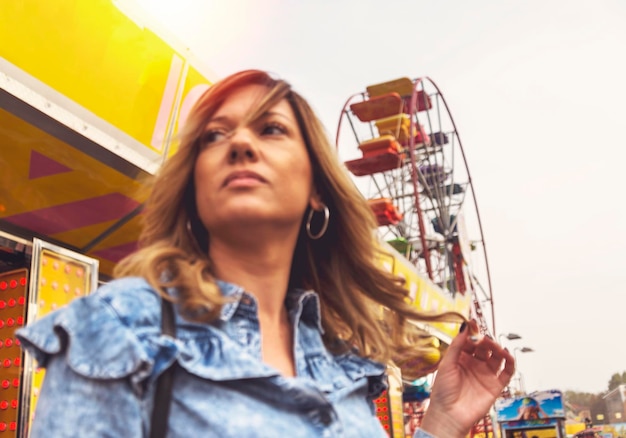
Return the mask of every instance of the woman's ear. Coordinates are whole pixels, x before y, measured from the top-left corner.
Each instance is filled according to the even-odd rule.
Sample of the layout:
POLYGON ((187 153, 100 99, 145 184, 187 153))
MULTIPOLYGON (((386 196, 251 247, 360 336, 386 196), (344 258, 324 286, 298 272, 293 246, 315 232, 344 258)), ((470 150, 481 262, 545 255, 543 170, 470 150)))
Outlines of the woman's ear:
POLYGON ((309 203, 310 208, 316 211, 320 211, 324 208, 324 204, 321 199, 321 197, 319 193, 316 188, 313 188, 312 191, 310 198, 309 203))

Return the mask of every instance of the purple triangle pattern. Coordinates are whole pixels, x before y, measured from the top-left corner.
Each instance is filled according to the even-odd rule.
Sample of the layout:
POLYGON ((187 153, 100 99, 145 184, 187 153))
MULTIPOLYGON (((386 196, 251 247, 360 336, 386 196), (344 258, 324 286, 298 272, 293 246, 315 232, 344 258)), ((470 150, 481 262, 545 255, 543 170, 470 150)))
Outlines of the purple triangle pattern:
POLYGON ((42 154, 32 149, 30 158, 29 175, 29 179, 34 179, 72 171, 72 169, 62 164, 57 161, 42 154))

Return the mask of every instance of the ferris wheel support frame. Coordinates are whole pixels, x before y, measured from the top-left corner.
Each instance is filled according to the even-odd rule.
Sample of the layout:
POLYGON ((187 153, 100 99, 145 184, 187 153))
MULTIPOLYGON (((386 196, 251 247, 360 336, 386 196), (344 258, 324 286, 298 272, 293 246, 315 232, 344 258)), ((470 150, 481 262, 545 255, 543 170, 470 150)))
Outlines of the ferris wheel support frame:
MULTIPOLYGON (((485 240, 480 213, 478 208, 477 197, 472 183, 472 179, 467 160, 462 143, 454 118, 450 111, 449 107, 443 94, 435 82, 429 76, 424 77, 435 89, 442 100, 446 111, 449 117, 456 136, 463 161, 467 173, 468 185, 471 190, 472 198, 476 207, 476 213, 485 264, 489 295, 487 298, 490 303, 491 311, 491 322, 494 339, 496 336, 496 331, 494 305, 492 290, 492 285, 485 240)), ((428 251, 423 230, 423 224, 419 204, 417 185, 417 163, 414 150, 415 144, 415 139, 413 135, 410 135, 410 145, 409 152, 412 168, 412 180, 415 192, 416 200, 416 209, 418 209, 418 220, 420 227, 421 238, 423 247, 428 251)), ((419 78, 414 81, 414 86, 410 104, 411 117, 410 118, 410 133, 415 127, 415 122, 413 115, 417 108, 417 86, 423 82, 423 78, 419 78)), ((428 256, 426 259, 428 264, 428 256)), ((478 299, 476 303, 478 306, 478 299)))
POLYGON ((430 279, 433 280, 433 272, 430 257, 430 250, 426 240, 426 232, 423 220, 423 216, 420 205, 418 181, 417 169, 417 160, 415 154, 415 137, 412 133, 415 128, 415 123, 413 115, 417 109, 417 87, 422 82, 421 78, 414 81, 409 110, 410 114, 409 141, 409 155, 411 162, 411 178, 415 200, 414 204, 418 220, 418 225, 420 236, 421 245, 422 245, 427 273, 430 279))

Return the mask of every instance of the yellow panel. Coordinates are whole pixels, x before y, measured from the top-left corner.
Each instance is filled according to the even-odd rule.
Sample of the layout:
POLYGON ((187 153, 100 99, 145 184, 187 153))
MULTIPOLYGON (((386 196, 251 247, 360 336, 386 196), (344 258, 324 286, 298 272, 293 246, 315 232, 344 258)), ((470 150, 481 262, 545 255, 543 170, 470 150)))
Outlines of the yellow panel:
POLYGON ((38 293, 37 314, 38 318, 69 303, 74 299, 78 297, 87 295, 90 291, 91 277, 92 274, 90 265, 65 256, 60 255, 51 251, 44 249, 41 254, 38 293))
POLYGON ((116 7, 112 0, 59 0, 52 2, 36 0, 0 1, 0 15, 3 19, 0 28, 0 56, 72 100, 153 150, 159 150, 151 145, 159 114, 170 114, 175 103, 174 95, 167 92, 182 79, 183 70, 177 67, 180 61, 185 62, 185 58, 141 22, 135 22, 116 7))
POLYGON ((7 112, 0 109, 0 144, 5 145, 0 154, 0 202, 5 206, 0 213, 0 217, 8 216, 115 192, 121 193, 140 202, 146 197, 140 193, 141 183, 123 174, 7 112), (71 171, 34 179, 29 179, 29 167, 32 151, 40 153, 69 168, 71 171))
MULTIPOLYGON (((91 291, 92 277, 97 274, 89 263, 75 259, 67 255, 63 255, 51 250, 43 248, 39 256, 37 269, 39 273, 37 280, 37 318, 41 318, 47 314, 67 304, 76 298, 88 295, 91 291)), ((34 414, 38 396, 45 376, 45 370, 38 368, 32 375, 30 413, 29 421, 32 421, 32 415, 34 414)))
POLYGON ((1 54, 4 58, 114 125, 146 145, 149 145, 169 70, 173 50, 149 30, 138 27, 109 1, 99 0, 69 0, 50 2, 27 0, 18 2, 1 2, 0 15, 5 17, 0 32, 0 40, 4 41, 1 54))
MULTIPOLYGON (((456 294, 454 298, 448 293, 439 288, 417 271, 416 267, 389 246, 387 246, 385 250, 394 257, 392 262, 389 255, 381 259, 381 264, 387 269, 406 280, 405 286, 409 292, 409 296, 413 305, 421 311, 436 313, 440 313, 448 311, 455 311, 467 317, 469 316, 471 301, 471 294, 456 294)), ((459 324, 455 323, 430 323, 428 324, 441 332, 453 338, 458 334, 459 324)))

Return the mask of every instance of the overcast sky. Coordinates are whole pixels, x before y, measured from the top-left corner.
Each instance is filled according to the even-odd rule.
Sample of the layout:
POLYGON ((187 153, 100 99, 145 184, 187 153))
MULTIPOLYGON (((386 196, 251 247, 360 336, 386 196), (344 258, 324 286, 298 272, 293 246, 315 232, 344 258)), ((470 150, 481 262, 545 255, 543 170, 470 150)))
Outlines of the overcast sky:
POLYGON ((219 77, 246 68, 266 69, 291 82, 313 105, 331 134, 335 132, 343 104, 349 96, 368 85, 402 77, 429 76, 438 84, 452 111, 468 160, 482 217, 493 282, 497 333, 517 332, 524 339, 505 342, 509 349, 531 347, 535 352, 516 355, 527 391, 554 389, 594 392, 605 391, 612 373, 626 371, 625 317, 626 313, 626 211, 623 179, 626 142, 623 136, 626 123, 626 2, 619 0, 571 1, 534 0, 520 1, 328 0, 306 1, 291 0, 138 0, 219 77))

